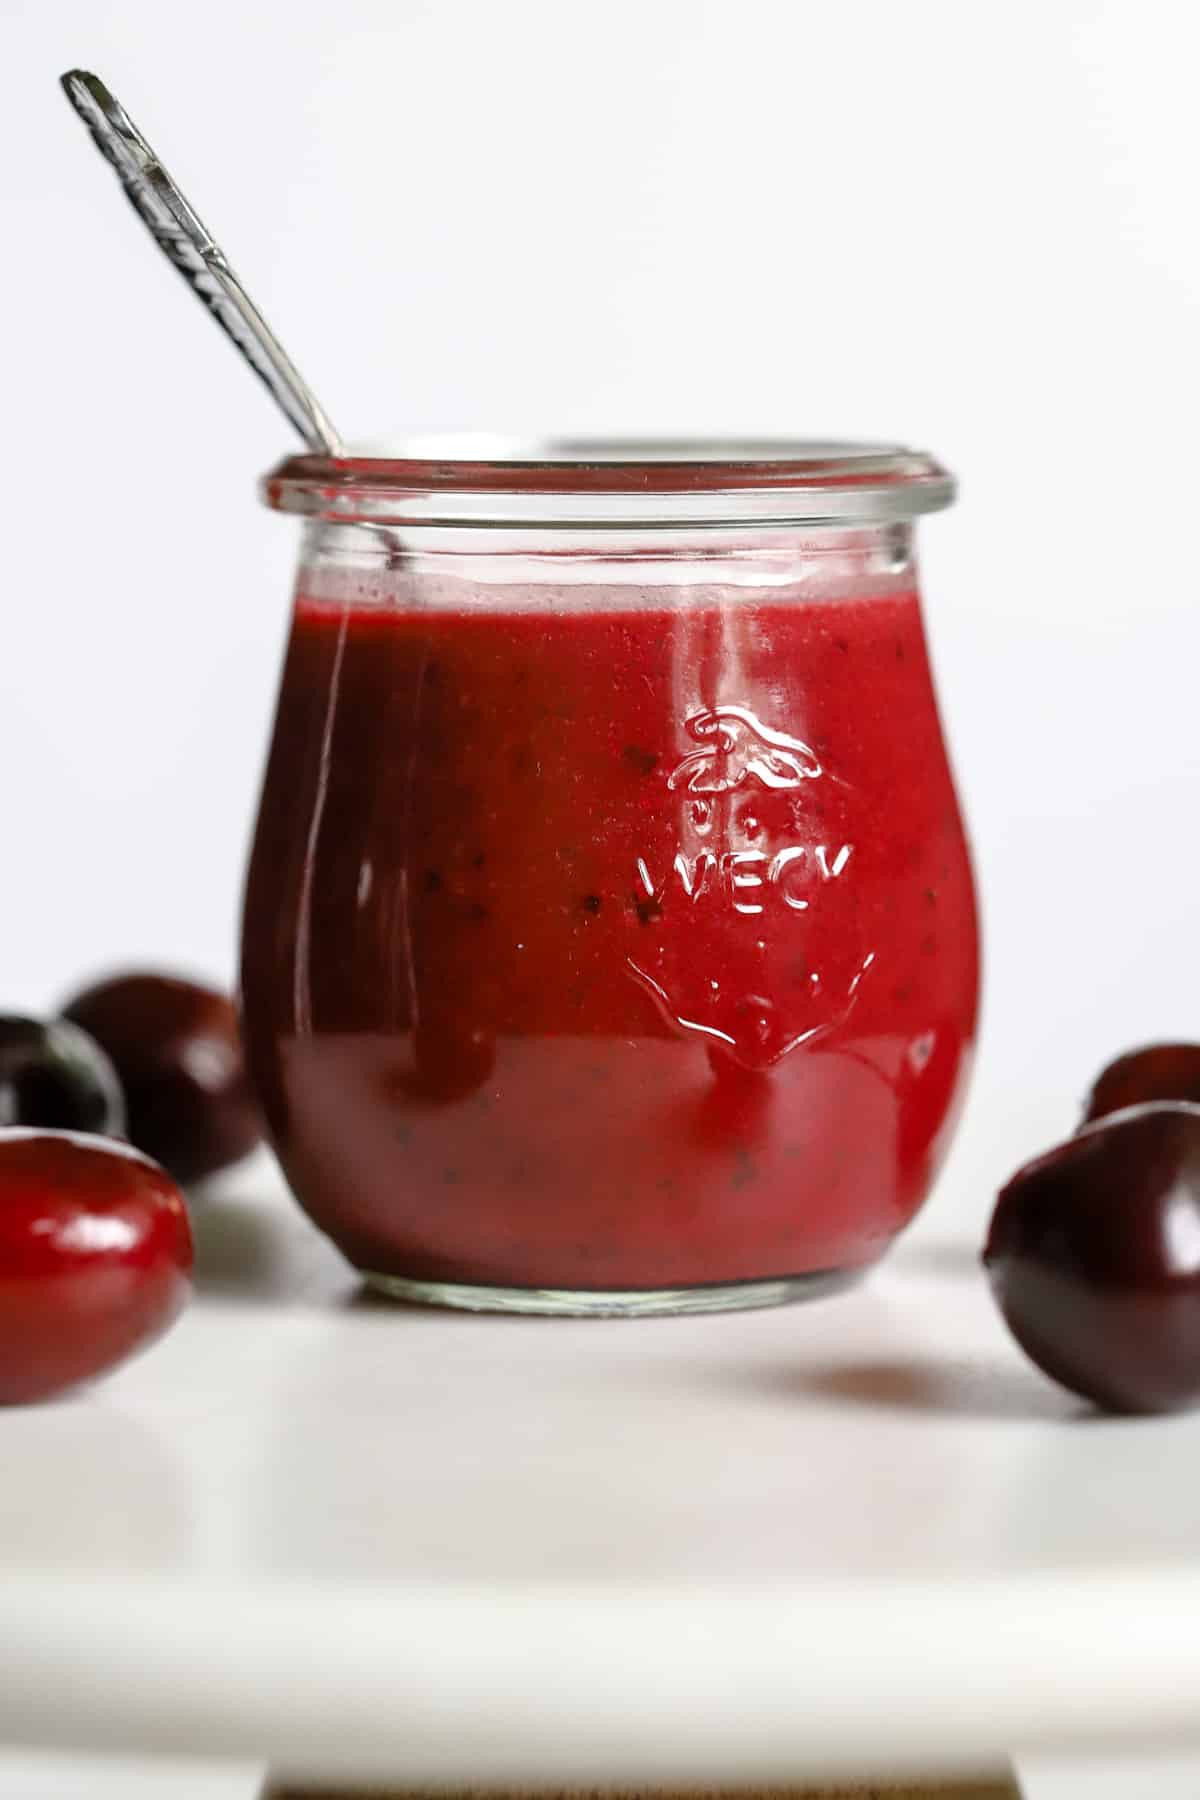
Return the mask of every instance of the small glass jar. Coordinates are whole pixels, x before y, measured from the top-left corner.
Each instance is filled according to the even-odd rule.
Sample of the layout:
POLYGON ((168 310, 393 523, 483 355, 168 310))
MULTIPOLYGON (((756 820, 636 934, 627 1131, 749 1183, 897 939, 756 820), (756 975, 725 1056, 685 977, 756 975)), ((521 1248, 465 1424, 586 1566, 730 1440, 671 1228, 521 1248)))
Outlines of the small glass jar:
POLYGON ((912 518, 950 502, 952 482, 928 456, 879 445, 604 444, 486 457, 290 458, 265 481, 269 504, 307 519, 292 625, 246 895, 242 980, 247 1051, 282 1167, 303 1208, 374 1285, 399 1298, 483 1309, 618 1314, 709 1310, 776 1303, 845 1281, 874 1262, 924 1199, 954 1120, 976 1022, 978 961, 972 876, 928 665, 912 549, 912 518))

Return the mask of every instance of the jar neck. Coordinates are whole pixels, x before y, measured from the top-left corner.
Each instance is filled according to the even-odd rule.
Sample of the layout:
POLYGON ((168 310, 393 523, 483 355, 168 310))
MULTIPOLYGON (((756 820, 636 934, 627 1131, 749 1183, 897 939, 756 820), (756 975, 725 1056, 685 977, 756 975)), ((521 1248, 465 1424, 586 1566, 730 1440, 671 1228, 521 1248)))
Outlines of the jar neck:
POLYGON ((509 528, 380 527, 308 521, 301 559, 301 584, 309 595, 376 597, 404 605, 419 584, 442 580, 492 588, 540 587, 576 591, 602 589, 630 593, 644 589, 786 591, 830 597, 911 587, 915 579, 913 528, 909 521, 869 525, 698 531, 691 529, 572 532, 509 528))

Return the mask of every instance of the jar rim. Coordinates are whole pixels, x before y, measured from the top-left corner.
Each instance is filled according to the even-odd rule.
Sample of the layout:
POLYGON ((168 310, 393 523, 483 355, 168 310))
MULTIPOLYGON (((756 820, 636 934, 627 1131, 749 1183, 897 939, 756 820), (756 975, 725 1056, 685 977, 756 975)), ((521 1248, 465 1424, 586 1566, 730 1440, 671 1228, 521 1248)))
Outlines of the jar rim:
POLYGON ((367 448, 337 457, 308 454, 289 456, 262 479, 261 496, 274 510, 332 522, 440 526, 529 526, 555 528, 846 524, 902 521, 950 505, 956 488, 952 476, 930 455, 898 444, 825 440, 747 439, 581 439, 533 442, 464 437, 420 439, 385 452, 367 448))

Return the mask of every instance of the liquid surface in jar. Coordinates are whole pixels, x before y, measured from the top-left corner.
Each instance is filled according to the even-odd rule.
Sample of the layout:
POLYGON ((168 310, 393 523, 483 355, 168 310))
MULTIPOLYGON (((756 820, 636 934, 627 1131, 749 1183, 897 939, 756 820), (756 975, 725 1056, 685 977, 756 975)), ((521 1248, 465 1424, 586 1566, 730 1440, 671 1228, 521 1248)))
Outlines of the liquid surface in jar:
POLYGON ((978 954, 969 863, 934 700, 916 592, 896 589, 813 598, 715 590, 683 600, 649 590, 616 606, 597 590, 513 592, 402 609, 299 595, 248 887, 243 980, 249 1055, 285 1172, 306 1209, 360 1267, 422 1280, 516 1287, 651 1288, 752 1280, 859 1266, 875 1259, 923 1199, 946 1137, 974 1028, 978 954))

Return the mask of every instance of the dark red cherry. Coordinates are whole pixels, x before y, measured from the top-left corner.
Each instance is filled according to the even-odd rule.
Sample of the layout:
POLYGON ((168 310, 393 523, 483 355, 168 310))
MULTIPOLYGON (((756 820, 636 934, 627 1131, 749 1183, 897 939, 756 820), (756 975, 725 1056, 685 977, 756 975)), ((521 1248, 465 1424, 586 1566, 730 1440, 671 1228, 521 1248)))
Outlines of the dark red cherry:
POLYGON ((83 1029, 64 1020, 46 1023, 22 1016, 0 1016, 0 1127, 24 1126, 77 1131, 105 1136, 124 1137, 126 1125, 124 1102, 117 1074, 109 1058, 83 1029))
POLYGON ((165 1332, 188 1298, 192 1248, 186 1211, 178 1188, 162 1169, 127 1145, 74 1133, 0 1130, 0 1405, 39 1400, 101 1373, 165 1332))
POLYGON ((133 973, 105 980, 81 992, 63 1009, 66 1016, 93 1036, 113 1060, 125 1092, 130 1140, 169 1170, 181 1183, 193 1182, 242 1158, 260 1139, 259 1119, 245 1068, 235 1008, 225 995, 187 980, 149 973, 133 973))
POLYGON ((1128 1107, 1156 1101, 1181 1101, 1200 1105, 1200 1045, 1187 1043, 1165 1043, 1152 1045, 1126 1053, 1107 1065, 1097 1079, 1085 1104, 1084 1123, 1128 1107))
POLYGON ((1200 1402, 1200 1108, 1160 1102, 1112 1114, 1020 1169, 999 1195, 983 1259, 1004 1318, 1026 1353, 1052 1378, 1107 1410, 1156 1413, 1200 1402))

